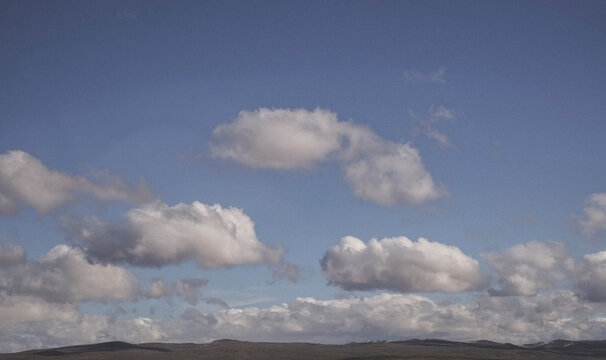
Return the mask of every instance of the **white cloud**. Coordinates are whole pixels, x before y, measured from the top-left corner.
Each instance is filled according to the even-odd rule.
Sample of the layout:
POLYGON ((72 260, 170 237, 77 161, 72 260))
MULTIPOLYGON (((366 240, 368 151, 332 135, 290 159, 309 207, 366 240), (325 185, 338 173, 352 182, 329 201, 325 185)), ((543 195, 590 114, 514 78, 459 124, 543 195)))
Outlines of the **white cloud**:
POLYGON ((190 205, 181 203, 171 207, 163 203, 155 202, 127 211, 124 221, 117 223, 102 222, 95 218, 84 219, 64 218, 64 225, 76 242, 85 248, 88 254, 102 261, 117 262, 125 262, 139 266, 161 266, 193 260, 202 268, 224 268, 240 265, 263 264, 279 264, 282 260, 284 249, 267 247, 257 239, 253 221, 240 209, 232 207, 224 208, 217 204, 209 206, 196 201, 190 205))
POLYGON ((416 243, 405 237, 386 238, 381 240, 371 239, 367 244, 352 236, 341 238, 340 243, 327 251, 321 261, 323 272, 330 284, 339 286, 347 290, 364 290, 385 289, 404 292, 458 292, 481 288, 487 285, 486 278, 480 270, 478 262, 462 252, 459 248, 420 238, 416 243))
POLYGON ((578 224, 582 235, 588 238, 594 238, 603 234, 606 233, 606 193, 594 193, 587 197, 583 211, 583 215, 578 220, 578 224))
POLYGON ((93 263, 89 262, 81 250, 64 245, 57 245, 46 254, 38 261, 33 261, 17 266, 11 267, 0 273, 0 291, 23 296, 37 297, 49 302, 63 302, 68 303, 86 301, 124 300, 132 300, 136 298, 138 291, 137 281, 132 274, 125 269, 112 265, 93 263))
POLYGON ((415 70, 408 70, 404 71, 403 75, 403 79, 408 82, 415 83, 445 83, 444 77, 446 73, 446 67, 441 67, 433 72, 427 73, 423 73, 419 71, 415 70))
MULTIPOLYGON (((601 315, 606 308, 600 304, 587 303, 570 291, 557 291, 551 294, 532 297, 492 297, 481 295, 465 303, 454 299, 441 302, 422 296, 384 293, 369 297, 322 300, 311 298, 299 298, 291 302, 263 308, 254 307, 225 309, 206 314, 192 308, 186 310, 180 318, 158 319, 143 318, 125 319, 94 315, 81 315, 73 308, 59 308, 53 304, 37 305, 36 309, 46 307, 49 312, 36 312, 43 315, 36 319, 26 312, 12 312, 13 320, 0 326, 0 351, 13 351, 73 344, 120 340, 136 343, 154 341, 177 342, 205 342, 223 338, 257 341, 286 341, 336 343, 379 339, 396 340, 412 338, 442 338, 456 340, 471 340, 484 339, 521 344, 563 338, 578 340, 606 337, 606 321, 601 315)), ((12 308, 3 299, 0 303, 0 317, 12 308)), ((14 299, 13 306, 21 299, 14 299)))
POLYGON ((407 204, 417 204, 448 195, 444 187, 436 185, 425 167, 417 150, 408 144, 387 144, 384 151, 370 154, 365 157, 349 163, 345 166, 345 176, 352 186, 355 196, 384 205, 393 206, 407 204))
POLYGON ((256 111, 241 111, 233 123, 217 126, 213 132, 214 142, 210 145, 213 156, 237 161, 252 167, 279 169, 310 168, 320 161, 326 160, 330 154, 338 150, 341 146, 340 124, 335 113, 320 109, 309 111, 302 109, 272 109, 262 108, 256 111))
MULTIPOLYGON (((163 322, 144 317, 140 317, 129 319, 123 319, 101 315, 90 315, 78 313, 75 309, 72 313, 66 313, 65 318, 52 318, 48 316, 45 320, 28 321, 9 323, 4 323, 0 330, 0 352, 13 352, 31 349, 51 348, 62 346, 103 342, 119 340, 134 343, 161 341, 166 339, 166 335, 162 330, 163 322)), ((61 313, 56 304, 46 304, 54 315, 61 313)), ((0 315, 2 311, 2 304, 0 304, 0 315)))
MULTIPOLYGON (((421 203, 448 195, 444 187, 436 185, 423 163, 417 149, 408 144, 396 143, 382 139, 369 128, 350 122, 339 122, 335 113, 320 109, 309 111, 302 109, 268 109, 262 108, 254 112, 242 111, 233 123, 218 126, 213 133, 214 141, 210 144, 213 156, 237 161, 251 167, 277 169, 311 168, 319 162, 333 159, 340 161, 344 169, 346 178, 358 197, 384 205, 408 205, 421 203)), ((440 117, 447 116, 441 112, 435 116, 440 117)))
POLYGON ((468 304, 457 301, 438 302, 422 296, 384 293, 370 297, 323 300, 311 298, 299 298, 291 302, 265 308, 228 309, 205 315, 192 308, 185 312, 181 322, 166 325, 171 329, 164 332, 184 341, 196 340, 192 336, 205 339, 231 338, 256 341, 288 341, 338 343, 379 339, 396 340, 412 338, 443 338, 457 340, 471 340, 484 339, 521 344, 558 338, 579 339, 603 338, 606 334, 606 321, 597 317, 604 308, 585 303, 570 292, 562 291, 548 295, 529 298, 498 298, 481 296, 468 304))
POLYGON ((486 260, 493 268, 498 278, 499 289, 490 288, 489 292, 493 295, 500 296, 509 296, 516 295, 533 296, 544 290, 550 289, 559 281, 566 279, 573 269, 574 263, 568 254, 566 246, 562 243, 553 242, 547 243, 532 241, 524 244, 519 244, 502 253, 488 253, 483 255, 486 260))
POLYGON ((138 189, 133 189, 120 178, 107 172, 100 171, 95 174, 101 184, 96 184, 82 177, 76 177, 49 169, 39 160, 25 152, 17 150, 0 154, 0 214, 7 215, 14 215, 18 210, 19 205, 23 203, 31 206, 39 212, 44 214, 73 200, 80 194, 92 196, 103 201, 123 201, 137 203, 148 201, 154 198, 153 193, 145 184, 140 185, 138 189))
POLYGON ((601 251, 601 252, 585 255, 583 259, 576 265, 575 272, 575 288, 579 291, 581 296, 591 301, 598 302, 606 302, 606 251, 601 251))

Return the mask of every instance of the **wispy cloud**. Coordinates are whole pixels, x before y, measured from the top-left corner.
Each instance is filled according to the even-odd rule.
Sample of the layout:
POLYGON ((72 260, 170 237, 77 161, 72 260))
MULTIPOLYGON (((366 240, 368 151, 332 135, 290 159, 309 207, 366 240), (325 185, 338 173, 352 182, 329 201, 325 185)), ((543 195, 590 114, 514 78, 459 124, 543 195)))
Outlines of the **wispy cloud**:
POLYGON ((446 73, 446 67, 441 67, 436 70, 431 72, 425 73, 421 72, 417 70, 408 70, 404 71, 402 77, 405 81, 413 83, 446 83, 444 77, 446 73))
POLYGON ((441 148, 448 149, 454 148, 454 146, 451 142, 448 136, 437 128, 439 123, 446 121, 450 122, 455 120, 456 112, 441 105, 439 106, 431 106, 428 111, 427 116, 419 119, 413 111, 409 111, 409 115, 418 122, 418 127, 414 130, 421 133, 425 136, 435 141, 441 148))

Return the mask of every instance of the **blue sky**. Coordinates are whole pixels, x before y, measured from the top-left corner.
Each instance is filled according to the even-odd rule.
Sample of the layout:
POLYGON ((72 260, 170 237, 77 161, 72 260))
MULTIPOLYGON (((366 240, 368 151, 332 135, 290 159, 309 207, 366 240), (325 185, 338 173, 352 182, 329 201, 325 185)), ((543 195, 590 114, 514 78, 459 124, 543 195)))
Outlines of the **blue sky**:
POLYGON ((97 341, 207 341, 225 337, 249 340, 342 342, 381 338, 438 337, 467 340, 482 338, 520 343, 562 337, 580 339, 605 338, 606 224, 606 145, 606 86, 605 5, 598 1, 346 1, 324 2, 54 1, 1 1, 0 6, 0 322, 0 349, 5 351, 97 341), (550 309, 532 317, 541 303, 550 309))

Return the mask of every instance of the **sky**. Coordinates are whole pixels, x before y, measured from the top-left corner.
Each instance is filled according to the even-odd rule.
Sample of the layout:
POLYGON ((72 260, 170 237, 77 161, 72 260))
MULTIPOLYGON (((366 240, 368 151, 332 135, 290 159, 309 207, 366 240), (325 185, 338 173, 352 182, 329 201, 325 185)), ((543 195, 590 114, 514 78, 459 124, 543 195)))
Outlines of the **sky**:
POLYGON ((439 338, 464 341, 482 339, 520 344, 557 339, 606 339, 606 55, 606 3, 599 1, 68 1, 0 1, 0 352, 117 340, 132 342, 206 342, 223 338, 258 341, 297 341, 333 343, 382 339, 439 338))

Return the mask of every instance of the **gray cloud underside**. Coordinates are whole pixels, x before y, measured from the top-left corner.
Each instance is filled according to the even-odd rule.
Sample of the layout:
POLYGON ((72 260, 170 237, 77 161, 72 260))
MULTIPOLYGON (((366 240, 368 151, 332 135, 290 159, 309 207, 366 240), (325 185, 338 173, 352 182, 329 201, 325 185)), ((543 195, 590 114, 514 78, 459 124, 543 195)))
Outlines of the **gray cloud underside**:
POLYGON ((121 201, 133 203, 144 203, 155 198, 153 192, 143 183, 137 188, 130 187, 122 178, 104 171, 99 171, 94 174, 98 183, 93 182, 85 178, 73 176, 49 169, 39 160, 25 152, 16 150, 0 154, 0 215, 15 215, 20 205, 25 204, 31 206, 40 213, 45 214, 54 209, 73 201, 78 197, 83 195, 91 197, 100 201, 121 201))
POLYGON ((606 251, 601 251, 601 252, 585 255, 581 261, 575 266, 575 287, 582 297, 594 302, 606 302, 606 251))
POLYGON ((212 155, 219 158, 230 159, 251 167, 274 169, 285 169, 312 168, 322 161, 339 161, 344 170, 346 179, 351 185, 356 196, 379 204, 392 206, 418 204, 448 195, 444 186, 435 184, 430 174, 426 169, 417 149, 406 143, 395 143, 381 138, 370 129, 352 122, 339 121, 336 114, 327 110, 319 109, 309 111, 302 109, 272 109, 262 108, 255 111, 242 111, 232 123, 217 126, 213 132, 213 140, 210 145, 212 155))

